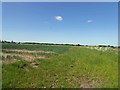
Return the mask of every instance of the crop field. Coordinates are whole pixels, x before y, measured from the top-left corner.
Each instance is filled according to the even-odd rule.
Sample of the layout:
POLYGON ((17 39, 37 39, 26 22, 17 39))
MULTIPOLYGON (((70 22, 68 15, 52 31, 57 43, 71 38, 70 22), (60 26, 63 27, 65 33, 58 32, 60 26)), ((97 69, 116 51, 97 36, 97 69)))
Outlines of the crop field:
POLYGON ((118 86, 118 50, 110 47, 99 47, 79 46, 75 46, 55 45, 43 45, 35 44, 37 45, 21 44, 2 44, 2 73, 2 84, 3 88, 117 88, 118 86))

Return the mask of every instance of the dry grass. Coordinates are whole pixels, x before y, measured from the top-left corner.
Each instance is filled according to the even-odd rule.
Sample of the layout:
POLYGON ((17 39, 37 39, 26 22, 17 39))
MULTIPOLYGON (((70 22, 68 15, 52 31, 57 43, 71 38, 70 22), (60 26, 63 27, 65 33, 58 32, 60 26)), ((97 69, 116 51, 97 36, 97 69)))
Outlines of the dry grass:
POLYGON ((4 49, 2 50, 8 51, 17 52, 30 53, 55 53, 53 51, 49 51, 39 50, 31 50, 23 49, 21 50, 17 49, 4 49))
POLYGON ((80 87, 83 88, 94 88, 100 84, 100 81, 96 80, 90 80, 83 77, 82 79, 81 77, 80 83, 80 87))
POLYGON ((4 60, 1 62, 9 64, 10 63, 15 63, 17 61, 24 60, 28 61, 32 61, 36 59, 47 59, 49 58, 44 55, 39 55, 36 53, 55 53, 51 51, 35 50, 28 50, 24 49, 20 50, 14 49, 8 49, 10 50, 6 49, 2 49, 9 52, 5 53, 7 52, 0 53, 1 56, 4 57, 4 60), (12 51, 14 53, 8 53, 12 51), (16 52, 20 52, 21 53, 16 53, 16 52))
POLYGON ((30 65, 35 68, 37 68, 39 64, 35 62, 31 62, 30 65))
POLYGON ((33 60, 37 58, 39 59, 43 58, 43 59, 47 57, 43 56, 39 56, 41 55, 37 56, 25 54, 20 55, 22 54, 10 54, 4 53, 3 55, 6 59, 8 55, 9 56, 12 56, 10 57, 17 56, 25 60, 29 61, 33 60))

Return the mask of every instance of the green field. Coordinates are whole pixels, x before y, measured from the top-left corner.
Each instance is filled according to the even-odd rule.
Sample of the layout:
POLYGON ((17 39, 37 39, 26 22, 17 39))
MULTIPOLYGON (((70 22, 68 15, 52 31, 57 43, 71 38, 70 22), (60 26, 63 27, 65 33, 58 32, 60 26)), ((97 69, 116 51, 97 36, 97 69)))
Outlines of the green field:
POLYGON ((71 46, 57 45, 56 46, 52 45, 39 45, 19 44, 2 44, 2 53, 3 51, 2 58, 2 64, 3 62, 2 69, 2 80, 3 78, 2 84, 3 88, 117 88, 118 86, 118 55, 117 50, 111 49, 113 48, 101 47, 103 48, 95 47, 71 46))

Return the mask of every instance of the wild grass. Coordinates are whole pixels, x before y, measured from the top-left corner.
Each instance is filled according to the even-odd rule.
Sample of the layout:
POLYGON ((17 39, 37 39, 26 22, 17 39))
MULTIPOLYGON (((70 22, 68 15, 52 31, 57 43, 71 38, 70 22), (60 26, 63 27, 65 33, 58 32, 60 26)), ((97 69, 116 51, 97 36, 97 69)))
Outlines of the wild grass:
MULTIPOLYGON (((57 46, 52 46, 52 48, 49 46, 47 47, 46 45, 43 49, 43 46, 40 47, 39 45, 39 51, 42 47, 42 51, 44 49, 49 47, 51 49, 45 49, 47 50, 54 49, 50 51, 53 51, 59 53, 56 55, 50 56, 49 59, 36 59, 31 62, 26 62, 28 61, 21 60, 15 63, 7 64, 3 64, 3 89, 4 87, 11 88, 17 87, 22 88, 55 88, 87 88, 117 88, 118 86, 118 55, 113 52, 106 52, 98 51, 93 49, 78 47, 70 47, 62 46, 61 48, 59 45, 57 49, 57 46), (35 64, 36 62, 38 67, 36 68, 35 68, 30 64, 34 62, 35 64), (62 47, 62 52, 61 50, 62 47)), ((10 48, 5 48, 8 49, 12 49, 10 48)), ((35 50, 36 50, 35 46, 34 49, 35 50)), ((26 48, 21 47, 24 49, 26 48)), ((30 45, 29 49, 31 47, 30 45)))

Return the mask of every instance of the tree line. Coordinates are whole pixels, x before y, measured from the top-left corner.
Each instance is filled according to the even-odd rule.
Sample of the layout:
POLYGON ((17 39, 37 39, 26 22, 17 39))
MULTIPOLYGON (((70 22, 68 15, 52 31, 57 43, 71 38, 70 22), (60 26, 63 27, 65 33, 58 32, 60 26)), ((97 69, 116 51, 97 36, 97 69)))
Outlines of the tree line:
MULTIPOLYGON (((73 46, 89 46, 91 45, 87 45, 77 44, 61 44, 49 43, 43 43, 31 42, 18 42, 12 41, 0 40, 0 43, 4 43, 17 44, 34 44, 47 45, 60 45, 73 46)), ((96 45, 99 47, 110 47, 115 48, 115 46, 107 45, 96 45)), ((120 46, 117 47, 120 48, 120 46)))

